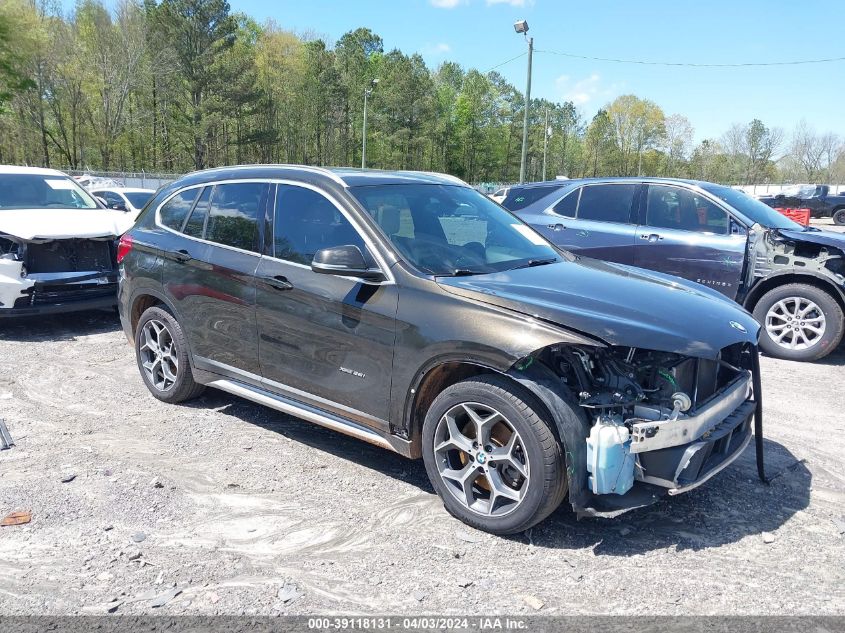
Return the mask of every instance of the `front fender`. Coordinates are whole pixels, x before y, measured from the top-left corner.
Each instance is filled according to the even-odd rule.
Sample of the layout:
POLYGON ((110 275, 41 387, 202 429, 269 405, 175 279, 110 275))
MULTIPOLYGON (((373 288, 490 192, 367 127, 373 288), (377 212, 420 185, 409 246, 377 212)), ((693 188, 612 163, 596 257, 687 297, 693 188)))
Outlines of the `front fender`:
POLYGON ((516 365, 506 373, 537 397, 552 417, 565 455, 569 500, 573 508, 577 513, 585 508, 591 495, 587 486, 586 441, 591 426, 586 414, 578 404, 576 399, 549 368, 539 362, 534 362, 521 369, 516 365))

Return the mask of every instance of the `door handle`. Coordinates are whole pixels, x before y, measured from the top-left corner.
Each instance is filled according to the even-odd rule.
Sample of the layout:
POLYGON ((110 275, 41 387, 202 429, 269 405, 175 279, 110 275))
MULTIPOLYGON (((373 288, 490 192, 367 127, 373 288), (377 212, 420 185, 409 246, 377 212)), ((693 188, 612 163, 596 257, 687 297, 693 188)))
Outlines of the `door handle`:
POLYGON ((275 289, 281 291, 293 289, 293 284, 285 277, 281 275, 277 275, 275 276, 271 276, 263 277, 262 279, 266 284, 275 289))
POLYGON ((547 225, 547 228, 552 230, 557 231, 565 230, 566 228, 563 224, 557 223, 555 224, 551 224, 547 225))
POLYGON ((641 234, 640 239, 649 241, 650 242, 654 242, 665 239, 662 235, 651 233, 653 234, 641 234))
POLYGON ((185 263, 191 260, 193 258, 188 251, 183 249, 180 249, 175 252, 173 256, 174 260, 180 263, 185 263))

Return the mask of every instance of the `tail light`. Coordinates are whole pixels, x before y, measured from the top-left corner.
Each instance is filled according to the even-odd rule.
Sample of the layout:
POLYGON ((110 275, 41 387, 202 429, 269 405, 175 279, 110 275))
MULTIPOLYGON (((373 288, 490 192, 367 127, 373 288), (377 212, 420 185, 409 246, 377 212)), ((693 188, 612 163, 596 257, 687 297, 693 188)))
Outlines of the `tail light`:
POLYGON ((127 234, 120 237, 117 248, 116 260, 118 264, 121 263, 133 248, 134 240, 130 235, 127 234))

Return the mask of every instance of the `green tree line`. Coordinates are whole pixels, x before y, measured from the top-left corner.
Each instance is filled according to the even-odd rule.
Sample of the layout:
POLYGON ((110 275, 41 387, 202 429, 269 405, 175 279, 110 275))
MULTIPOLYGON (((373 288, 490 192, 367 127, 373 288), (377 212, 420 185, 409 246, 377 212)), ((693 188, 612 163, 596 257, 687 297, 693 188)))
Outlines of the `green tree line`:
MULTIPOLYGON (((448 61, 430 69, 420 55, 385 49, 382 38, 365 27, 350 31, 334 42, 290 31, 272 20, 261 25, 245 14, 232 12, 226 0, 119 0, 110 11, 101 0, 80 0, 67 16, 54 0, 0 0, 0 162, 74 169, 178 172, 237 163, 299 163, 321 165, 360 165, 364 91, 378 78, 368 106, 368 167, 449 172, 471 182, 512 182, 518 179, 525 103, 522 93, 498 73, 467 69, 448 61)), ((740 184, 782 181, 842 181, 845 177, 845 154, 840 136, 817 132, 803 120, 790 135, 759 120, 732 126, 722 137, 694 143, 694 127, 682 114, 667 114, 653 101, 623 94, 588 117, 572 103, 533 99, 529 112, 528 180, 557 176, 650 175, 688 177, 740 184)))

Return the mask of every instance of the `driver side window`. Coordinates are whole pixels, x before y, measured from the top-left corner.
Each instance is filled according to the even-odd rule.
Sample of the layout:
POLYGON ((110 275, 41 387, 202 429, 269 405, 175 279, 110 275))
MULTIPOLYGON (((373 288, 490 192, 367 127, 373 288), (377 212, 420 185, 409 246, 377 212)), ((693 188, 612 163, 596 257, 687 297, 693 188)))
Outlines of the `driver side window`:
POLYGON ((310 266, 316 252, 324 248, 347 245, 353 245, 359 248, 368 264, 373 265, 370 255, 363 239, 349 221, 331 201, 320 193, 303 187, 279 184, 277 189, 274 218, 273 256, 279 259, 310 266))
POLYGON ((653 227, 723 235, 728 234, 728 218, 726 212, 702 196, 693 191, 677 187, 660 185, 648 185, 646 224, 653 227))

